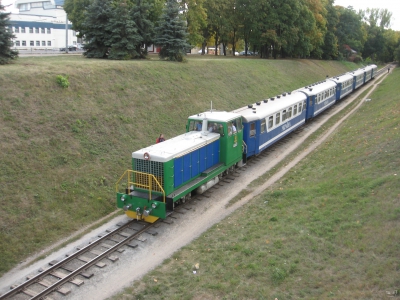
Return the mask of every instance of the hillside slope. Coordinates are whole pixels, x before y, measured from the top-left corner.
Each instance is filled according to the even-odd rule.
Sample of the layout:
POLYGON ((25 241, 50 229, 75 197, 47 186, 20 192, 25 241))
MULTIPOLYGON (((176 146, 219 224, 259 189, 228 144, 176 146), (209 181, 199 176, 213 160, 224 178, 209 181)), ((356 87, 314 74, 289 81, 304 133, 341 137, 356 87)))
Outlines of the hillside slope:
POLYGON ((231 110, 250 103, 324 79, 327 75, 335 75, 357 67, 348 63, 301 60, 266 60, 239 58, 189 57, 188 62, 180 64, 160 61, 155 58, 143 61, 115 61, 89 60, 78 56, 21 58, 14 64, 0 67, 0 101, 1 105, 0 132, 0 194, 0 275, 8 270, 23 258, 40 249, 115 210, 114 197, 114 184, 123 172, 130 167, 131 152, 154 142, 159 133, 163 132, 168 138, 184 131, 187 116, 206 110, 211 107, 222 110, 231 110), (56 82, 56 75, 67 75, 71 86, 64 90, 56 82))

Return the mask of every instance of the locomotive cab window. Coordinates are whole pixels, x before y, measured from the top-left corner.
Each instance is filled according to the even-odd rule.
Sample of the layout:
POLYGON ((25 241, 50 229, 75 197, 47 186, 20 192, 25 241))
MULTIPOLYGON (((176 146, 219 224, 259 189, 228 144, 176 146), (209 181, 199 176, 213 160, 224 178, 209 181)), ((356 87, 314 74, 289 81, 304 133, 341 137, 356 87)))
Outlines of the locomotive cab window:
POLYGON ((303 112, 302 111, 302 103, 299 103, 299 113, 303 112))
POLYGON ((297 114, 297 103, 294 107, 293 115, 296 116, 297 114))
POLYGON ((237 132, 241 132, 243 127, 241 118, 239 118, 233 121, 234 126, 235 125, 237 132))
POLYGON ((189 125, 188 131, 201 131, 202 129, 202 121, 190 120, 189 125))

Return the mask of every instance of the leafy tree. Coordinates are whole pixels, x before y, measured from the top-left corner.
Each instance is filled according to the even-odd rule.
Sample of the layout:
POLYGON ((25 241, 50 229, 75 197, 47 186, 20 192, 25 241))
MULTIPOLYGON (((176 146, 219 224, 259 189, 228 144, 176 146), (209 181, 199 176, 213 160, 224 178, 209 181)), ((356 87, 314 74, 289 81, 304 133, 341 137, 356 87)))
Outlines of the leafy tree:
POLYGON ((399 62, 400 60, 400 45, 395 49, 394 54, 394 56, 395 60, 399 62))
POLYGON ((9 13, 5 13, 1 12, 6 8, 1 4, 1 0, 0 2, 0 64, 5 64, 10 63, 10 61, 17 58, 18 56, 18 52, 14 50, 10 49, 13 45, 12 39, 15 37, 12 32, 8 30, 9 26, 10 26, 8 20, 9 13))
POLYGON ((112 32, 109 30, 111 29, 109 25, 110 19, 113 15, 113 11, 111 5, 113 0, 95 0, 91 5, 89 5, 85 14, 85 20, 82 24, 82 28, 85 28, 83 32, 86 40, 85 49, 84 55, 89 58, 107 58, 110 50, 112 39, 112 32))
POLYGON ((68 18, 72 23, 72 28, 78 33, 78 37, 82 38, 83 37, 83 33, 85 29, 83 25, 87 8, 93 1, 94 0, 65 0, 64 3, 63 7, 66 12, 68 16, 68 18))
POLYGON ((186 19, 189 34, 188 38, 188 42, 192 45, 202 44, 203 40, 203 36, 202 35, 203 31, 207 26, 207 14, 204 5, 204 0, 182 0, 180 3, 181 9, 186 19))
POLYGON ((309 37, 311 45, 312 45, 311 56, 317 58, 322 58, 323 51, 322 46, 324 43, 324 37, 327 31, 327 11, 321 0, 305 0, 305 4, 312 13, 315 20, 315 27, 311 23, 312 29, 307 33, 307 37, 309 37))
POLYGON ((137 29, 137 33, 140 37, 141 40, 140 43, 136 43, 136 53, 140 56, 138 57, 144 58, 147 54, 147 46, 151 44, 154 37, 154 23, 150 19, 150 4, 145 0, 136 0, 134 6, 132 10, 132 19, 136 25, 137 29))
POLYGON ((110 32, 109 39, 107 42, 110 46, 108 58, 111 59, 125 60, 139 57, 141 53, 140 49, 143 39, 141 35, 138 32, 137 26, 131 17, 131 11, 129 6, 125 0, 124 0, 119 3, 117 3, 115 8, 112 10, 112 14, 106 27, 108 32, 110 32))
POLYGON ((175 0, 167 0, 166 5, 160 18, 158 27, 156 27, 156 33, 157 35, 154 41, 156 45, 161 47, 159 55, 161 59, 165 59, 173 61, 182 61, 187 49, 191 47, 186 40, 188 36, 187 27, 185 22, 179 9, 179 3, 175 0))
POLYGON ((341 50, 343 54, 347 55, 343 49, 343 45, 347 45, 351 48, 359 52, 362 52, 366 38, 366 34, 365 30, 362 26, 361 15, 357 14, 351 6, 345 8, 338 6, 336 6, 339 18, 339 23, 338 21, 336 33, 341 50))
POLYGON ((324 59, 335 59, 338 55, 338 40, 336 36, 336 27, 339 21, 337 10, 333 7, 334 0, 327 0, 325 7, 327 11, 327 30, 324 37, 324 43, 321 48, 323 52, 322 57, 324 59))

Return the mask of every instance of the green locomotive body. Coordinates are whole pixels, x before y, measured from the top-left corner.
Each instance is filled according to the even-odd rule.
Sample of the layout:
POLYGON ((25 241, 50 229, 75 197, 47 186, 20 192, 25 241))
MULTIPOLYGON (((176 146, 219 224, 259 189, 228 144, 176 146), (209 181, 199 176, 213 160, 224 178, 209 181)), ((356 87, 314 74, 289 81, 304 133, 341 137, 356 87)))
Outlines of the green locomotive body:
POLYGON ((189 200, 193 193, 201 194, 206 190, 219 182, 222 175, 226 174, 242 161, 243 147, 243 129, 241 116, 235 113, 215 111, 201 113, 189 117, 185 133, 157 144, 152 145, 132 153, 132 170, 127 170, 117 183, 116 187, 118 208, 123 208, 129 217, 152 222, 160 218, 166 218, 169 213, 173 211, 175 206, 180 203, 189 200))

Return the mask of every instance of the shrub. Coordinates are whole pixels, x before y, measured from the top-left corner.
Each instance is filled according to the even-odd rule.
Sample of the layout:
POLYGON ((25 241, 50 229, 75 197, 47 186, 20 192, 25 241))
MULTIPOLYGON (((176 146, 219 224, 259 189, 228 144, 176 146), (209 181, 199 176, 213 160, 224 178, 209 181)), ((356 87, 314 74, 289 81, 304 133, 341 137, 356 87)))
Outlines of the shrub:
POLYGON ((58 85, 62 87, 63 88, 68 88, 70 83, 69 84, 68 77, 68 76, 57 75, 56 80, 58 85))

